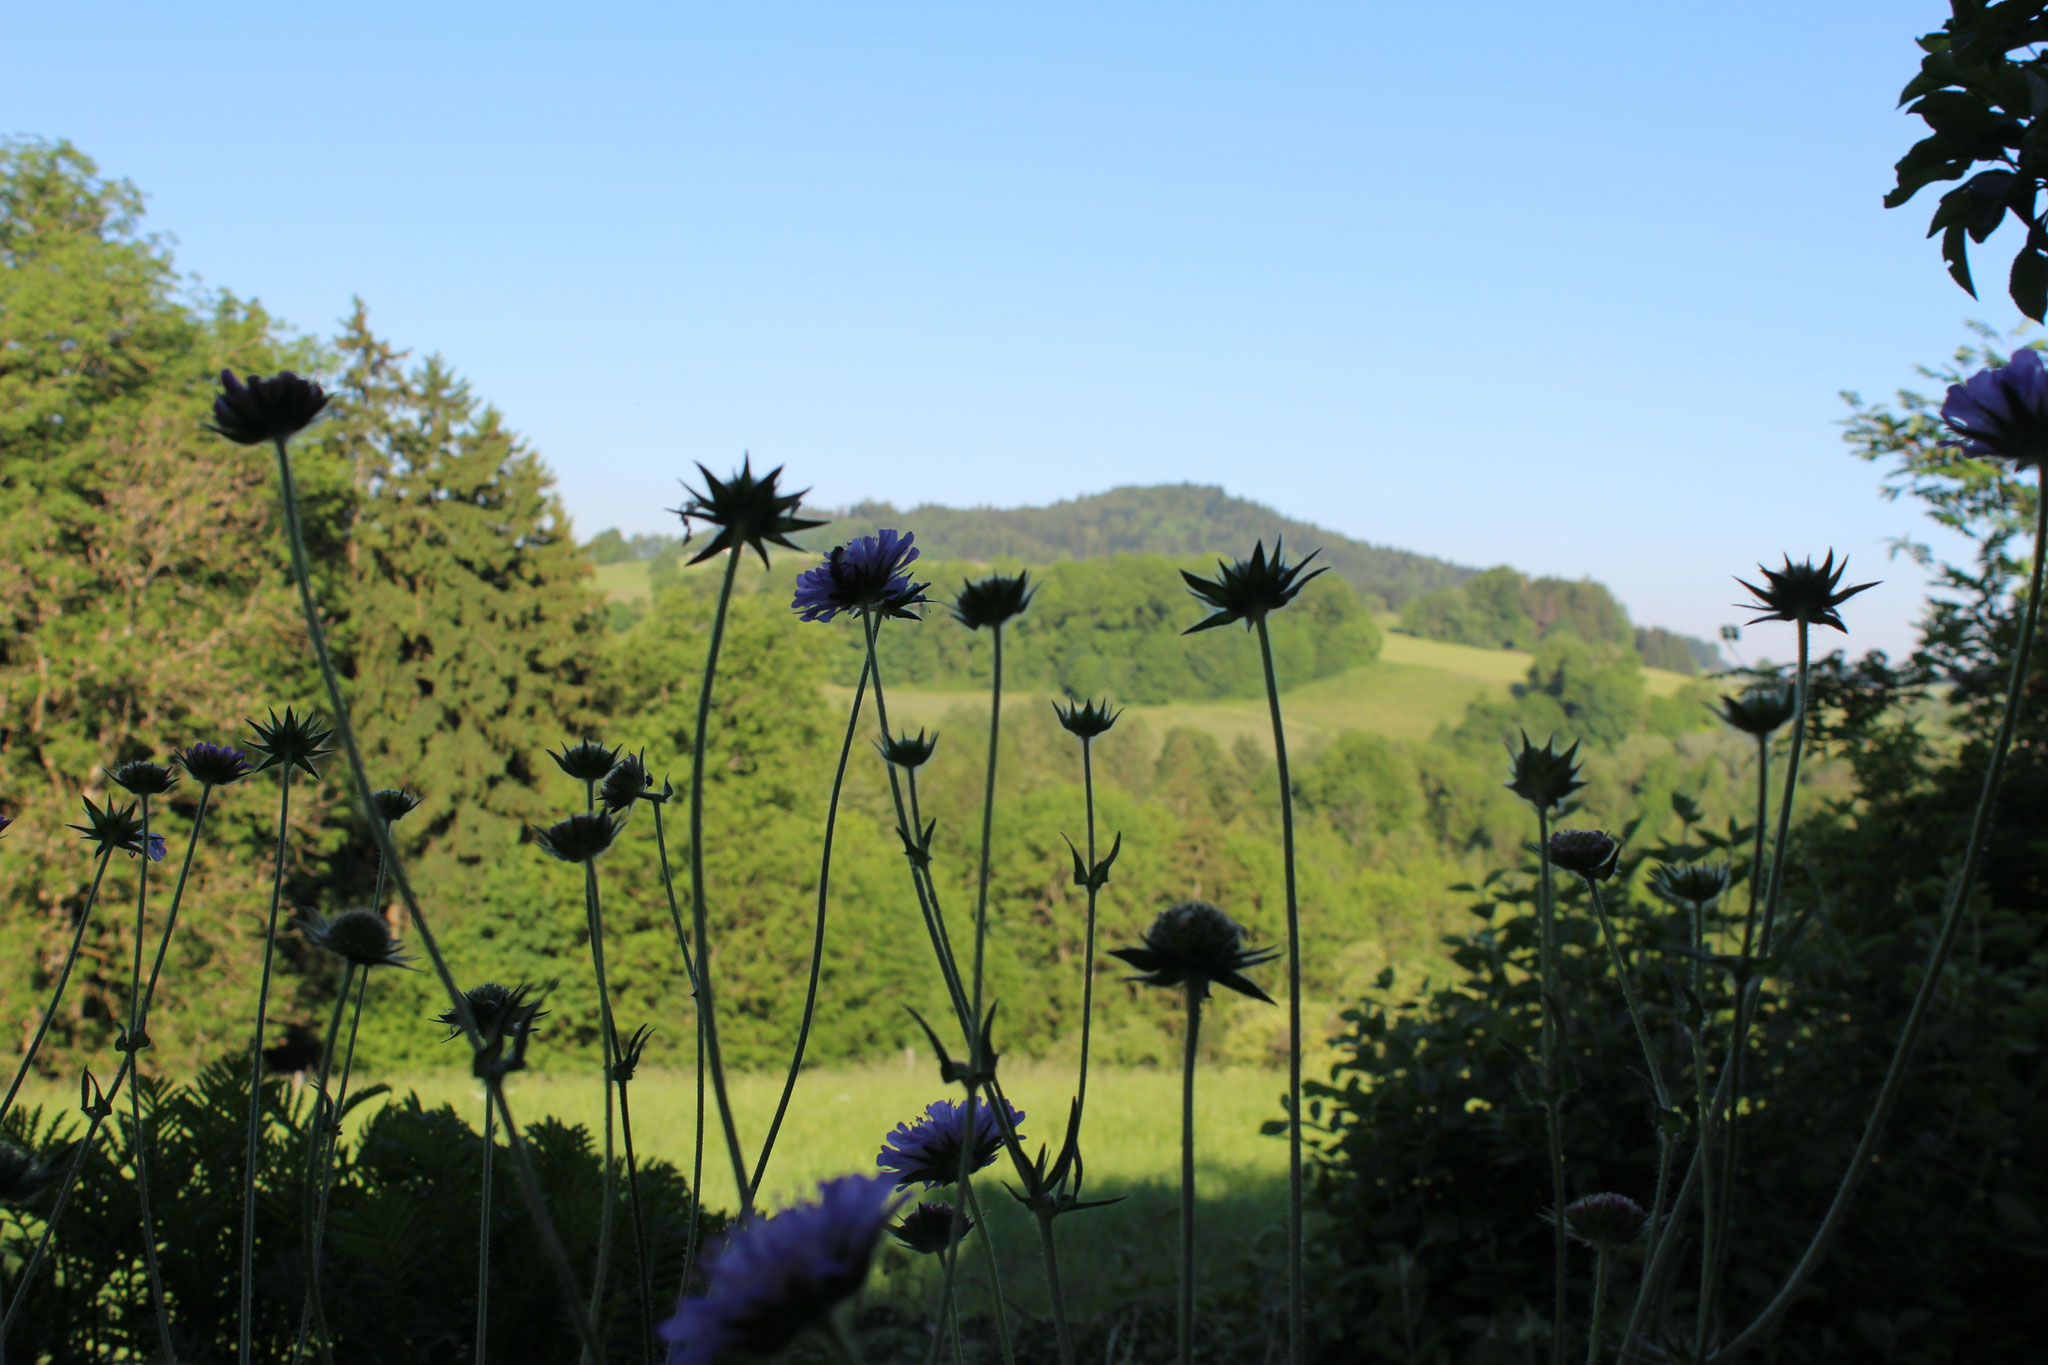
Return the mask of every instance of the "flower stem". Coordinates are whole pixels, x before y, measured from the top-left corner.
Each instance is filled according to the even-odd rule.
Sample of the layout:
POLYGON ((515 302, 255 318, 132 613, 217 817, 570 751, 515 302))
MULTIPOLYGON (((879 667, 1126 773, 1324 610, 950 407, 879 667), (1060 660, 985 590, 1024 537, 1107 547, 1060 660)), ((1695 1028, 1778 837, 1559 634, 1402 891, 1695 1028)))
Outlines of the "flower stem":
POLYGON ((4 1118, 31 1068, 60 1003, 78 954, 113 849, 107 848, 100 853, 96 870, 84 907, 81 911, 54 990, 26 1052, 23 1056, 7 1092, 4 1102, 0 1102, 0 1118, 4 1118))
POLYGON ((637 1176, 637 1163, 632 1135, 627 1081, 621 1079, 618 1084, 620 1124, 626 1162, 629 1202, 635 1241, 637 1284, 643 1333, 643 1358, 650 1361, 655 1357, 651 1272, 643 1211, 637 1176))
POLYGON ((596 1350, 589 1353, 593 1365, 603 1365, 604 1297, 610 1256, 616 1195, 615 1126, 613 1098, 613 1073, 619 1056, 605 970, 602 911, 595 860, 585 860, 586 917, 600 1014, 605 1126, 604 1137, 604 1160, 598 1243, 589 1310, 596 1338, 596 1350))
POLYGON ((238 1361, 245 1365, 253 1361, 254 1256, 258 1154, 260 1138, 264 1031, 282 889, 282 878, 289 826, 289 797, 294 767, 288 761, 280 772, 280 795, 272 895, 267 924, 251 1054, 251 1079, 247 1125, 240 1258, 239 1345, 238 1361))
POLYGON ((717 1029, 709 944, 705 893, 703 829, 703 785, 706 742, 714 680, 741 550, 736 546, 729 552, 717 602, 696 714, 691 778, 690 835, 693 928, 698 972, 698 1014, 703 1027, 710 1077, 733 1170, 743 1220, 751 1217, 753 1209, 752 1191, 728 1096, 717 1029))
POLYGON ((1284 728, 1267 622, 1263 613, 1254 618, 1261 654, 1276 757, 1281 811, 1287 935, 1289 1044, 1288 1071, 1289 1203, 1288 1246, 1288 1340, 1290 1365, 1303 1365, 1307 1358, 1305 1303, 1305 1271, 1303 1195, 1302 1074, 1303 1045, 1300 935, 1291 782, 1284 728))
POLYGON ((824 950, 831 863, 837 811, 851 747, 856 732, 870 670, 865 662, 857 686, 829 797, 820 860, 814 933, 809 976, 799 1031, 788 1073, 750 1183, 750 1194, 757 1196, 801 1067, 815 1011, 824 950))
MULTIPOLYGON (((352 960, 345 962, 344 975, 336 995, 322 1051, 312 1112, 308 1121, 303 1196, 307 1288, 300 1329, 291 1356, 294 1365, 302 1358, 314 1317, 322 1317, 319 1266, 322 1248, 317 1211, 325 1171, 322 1156, 329 1119, 338 1123, 338 1114, 328 1102, 327 1088, 343 1015, 358 966, 352 960)), ((326 1340, 324 1325, 320 1335, 325 1350, 326 1340)))
POLYGON ((1062 1365, 1075 1365, 1075 1356, 1060 1277, 1052 1214, 1038 1209, 1035 1213, 1040 1235, 1042 1259, 1044 1263, 1062 1365))
POLYGON ((1587 1365, 1597 1365, 1601 1352, 1601 1336, 1608 1291, 1611 1252, 1604 1246, 1597 1250, 1595 1285, 1590 1318, 1587 1365))
POLYGON ((484 1115, 477 1267, 477 1312, 473 1365, 485 1365, 488 1334, 490 1269, 493 1203, 492 1190, 495 1149, 495 1112, 487 1094, 484 1115))
POLYGON ((1097 853, 1095 809, 1092 770, 1092 737, 1083 737, 1081 741, 1084 773, 1084 797, 1086 809, 1086 830, 1090 884, 1087 891, 1087 902, 1084 957, 1084 987, 1083 1014, 1077 1086, 1075 1124, 1077 1140, 1085 1107, 1091 1038, 1093 982, 1096 939, 1098 888, 1093 884, 1097 853))
POLYGON ((992 626, 992 699, 986 765, 975 921, 975 941, 972 967, 971 1018, 975 1023, 969 1034, 970 1053, 977 1074, 987 1070, 979 1021, 983 1018, 984 988, 984 967, 989 883, 991 874, 992 826, 1001 714, 1003 659, 1003 627, 999 622, 992 626))
MULTIPOLYGON (((594 1360, 603 1360, 593 1327, 576 1290, 573 1271, 552 1220, 543 1216, 535 1219, 543 1253, 563 1290, 565 1302, 584 1351, 594 1360)), ((522 1195, 530 1209, 538 1209, 545 1213, 545 1199, 525 1146, 525 1141, 512 1117, 503 1090, 502 1077, 493 1076, 486 1079, 490 1102, 496 1105, 507 1139, 516 1175, 522 1187, 522 1195)))
POLYGON ((1828 1211, 1777 1295, 1746 1328, 1709 1359, 1730 1361, 1760 1338, 1783 1314, 1821 1261, 1860 1183, 1873 1162, 1875 1148, 1903 1082, 1904 1076, 1973 889, 2029 675, 2030 658, 2038 627, 2048 556, 2048 473, 2037 488, 2034 555, 2020 635, 2015 649, 2006 699, 1971 826, 1962 871, 1950 889, 1938 937, 1869 1118, 1828 1211))
POLYGON ((1647 1029, 1637 988, 1621 951, 1597 883, 1590 877, 1582 878, 1591 896, 1603 937, 1644 1055, 1657 1104, 1662 1109, 1670 1109, 1670 1097, 1658 1058, 1647 1029))
MULTIPOLYGON (((280 473, 281 503, 302 611, 353 780, 357 799, 377 848, 449 1001, 453 1015, 474 1053, 484 1044, 466 997, 453 976, 399 858, 389 826, 376 807, 364 763, 312 594, 309 565, 296 488, 285 438, 274 441, 280 473)), ((546 1245, 557 1253, 550 1260, 580 1339, 594 1341, 575 1283, 526 1152, 499 1086, 496 1101, 507 1115, 506 1125, 514 1138, 510 1148, 519 1171, 521 1193, 546 1245)), ((241 1365, 249 1365, 245 1352, 241 1365)))
MULTIPOLYGON (((129 1086, 133 1158, 135 1166, 138 1201, 147 1277, 161 1351, 165 1361, 175 1361, 152 1211, 138 1069, 135 1081, 129 1086)), ((139 858, 135 939, 132 965, 126 1045, 131 1058, 148 1045, 142 1031, 142 962, 146 917, 150 837, 150 799, 146 791, 139 795, 142 853, 139 858)))
POLYGON ((653 802, 655 832, 662 879, 674 929, 691 989, 693 1022, 696 1038, 696 1100, 692 1165, 689 1187, 691 1203, 690 1223, 686 1230, 683 1285, 686 1294, 694 1270, 697 1247, 704 1135, 705 1097, 703 1015, 697 995, 697 974, 687 932, 683 924, 675 893, 665 838, 663 815, 665 801, 653 802))
MULTIPOLYGON (((346 1108, 347 1093, 370 970, 365 966, 356 977, 355 999, 332 1109, 333 1124, 322 1150, 317 1200, 314 1213, 313 1246, 323 1249, 333 1182, 333 1163, 340 1139, 339 1125, 346 1108)), ((313 1293, 311 1300, 315 1315, 316 1337, 323 1358, 331 1363, 331 1335, 325 1317, 320 1277, 324 1254, 312 1261, 313 1293)))
POLYGON ((1562 1365, 1566 1348, 1567 1316, 1567 1282, 1566 1245, 1563 1212, 1566 1202, 1560 1102, 1558 974, 1556 960, 1554 890, 1548 853, 1549 841, 1548 806, 1537 805, 1539 828, 1539 965, 1541 1005, 1541 1036, 1547 1140, 1553 1187, 1554 1294, 1551 1351, 1552 1365, 1562 1365))
MULTIPOLYGON (((979 1203, 970 1178, 964 1178, 959 1182, 967 1206, 982 1234, 980 1241, 990 1279, 999 1349, 1006 1365, 1017 1365, 1007 1318, 1007 1303, 995 1248, 987 1218, 979 1203)), ((971 1154, 974 1146, 971 1136, 974 1132, 972 1107, 974 1096, 970 1091, 967 1133, 971 1137, 964 1145, 966 1153, 971 1154)))
POLYGON ((1187 1022, 1183 1053, 1181 1162, 1180 1235, 1181 1260, 1177 1318, 1177 1358, 1180 1365, 1191 1365, 1193 1349, 1195 1238, 1194 1078, 1197 1059, 1203 987, 1192 983, 1187 988, 1187 1022))
POLYGON ((86 1156, 96 1141, 105 1119, 111 1112, 111 1104, 106 1096, 99 1096, 100 1102, 93 1106, 87 1132, 76 1148, 65 1178, 41 1236, 15 1287, 15 1291, 0 1322, 0 1344, 4 1339, 36 1278, 61 1219, 68 1208, 86 1156))

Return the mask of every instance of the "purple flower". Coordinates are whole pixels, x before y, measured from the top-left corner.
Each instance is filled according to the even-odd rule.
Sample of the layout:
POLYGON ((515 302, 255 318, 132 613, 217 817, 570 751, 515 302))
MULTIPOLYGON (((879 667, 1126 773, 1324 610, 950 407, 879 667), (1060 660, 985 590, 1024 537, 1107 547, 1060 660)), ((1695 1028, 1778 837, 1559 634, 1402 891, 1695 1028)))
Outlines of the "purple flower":
MULTIPOLYGON (((876 1165, 894 1174, 899 1189, 921 1181, 927 1188, 952 1183, 960 1176, 966 1105, 942 1099, 929 1105, 922 1119, 914 1124, 900 1124, 889 1134, 876 1165)), ((1002 1129, 986 1098, 976 1108, 974 1123, 974 1150, 969 1172, 980 1170, 993 1162, 1003 1143, 1002 1129)), ((1026 1114, 1003 1101, 1008 1108, 1011 1129, 1020 1126, 1026 1114)))
POLYGON ((4 815, 0 815, 0 832, 4 832, 13 822, 12 817, 8 817, 4 815))
POLYGON ((913 535, 883 528, 874 536, 862 537, 833 549, 824 562, 799 575, 792 605, 804 621, 829 621, 840 611, 917 619, 909 608, 925 601, 923 590, 929 583, 912 583, 904 568, 918 557, 913 535))
POLYGON ((680 1300, 675 1315, 658 1326, 658 1333, 670 1346, 667 1365, 712 1365, 738 1357, 773 1356, 804 1332, 822 1324, 834 1308, 862 1287, 875 1245, 898 1204, 885 1177, 847 1176, 821 1183, 817 1202, 800 1204, 772 1216, 739 1224, 727 1237, 708 1264, 705 1294, 680 1300))
POLYGON ((153 862, 163 862, 167 855, 167 842, 164 835, 152 832, 147 836, 147 855, 149 860, 153 862))
POLYGON ((2013 459, 2020 467, 2040 464, 2048 447, 2048 369, 2038 351, 2028 348, 2018 351, 2005 366, 1981 370, 1965 382, 1949 388, 1939 415, 1957 436, 1943 442, 1972 457, 2013 459))
POLYGON ((174 759, 195 780, 207 786, 224 786, 248 776, 251 770, 244 752, 225 745, 202 741, 174 754, 174 759))

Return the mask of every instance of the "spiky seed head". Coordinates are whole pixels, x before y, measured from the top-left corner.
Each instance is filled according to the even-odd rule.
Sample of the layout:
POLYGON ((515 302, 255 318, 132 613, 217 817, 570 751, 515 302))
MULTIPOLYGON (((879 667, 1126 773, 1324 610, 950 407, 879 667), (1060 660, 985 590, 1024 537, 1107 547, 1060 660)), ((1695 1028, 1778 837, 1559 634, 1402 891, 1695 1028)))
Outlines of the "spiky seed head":
POLYGON ((609 848, 623 822, 599 812, 576 813, 543 830, 536 829, 536 840, 546 853, 563 861, 580 863, 589 862, 609 848))
POLYGON ((1215 613, 1183 632, 1190 634, 1243 620, 1248 630, 1271 612, 1286 606, 1312 580, 1328 569, 1325 565, 1303 576, 1302 571, 1320 550, 1290 565, 1284 562, 1281 538, 1276 538, 1275 549, 1269 561, 1260 540, 1250 556, 1230 564, 1219 560, 1219 575, 1211 581, 1182 570, 1182 576, 1192 593, 1215 613))
POLYGON ((992 575, 973 582, 963 582, 952 609, 956 621, 970 629, 998 628, 1025 610, 1037 590, 1028 584, 1028 570, 1014 575, 992 575))
POLYGON ((385 788, 373 792, 371 798, 372 804, 387 825, 397 823, 420 805, 423 798, 418 793, 406 788, 385 788))
POLYGON ((228 369, 221 372, 221 393, 215 398, 210 429, 238 444, 251 445, 285 439, 309 425, 330 400, 320 385, 286 370, 267 378, 253 373, 241 381, 228 369))
POLYGON ((1941 444, 1960 448, 1968 457, 2010 459, 2018 467, 2041 466, 2048 451, 2048 371, 2038 350, 2028 347, 2016 352, 2005 366, 1985 368, 1961 384, 1950 386, 1939 415, 1955 435, 1941 444))
MULTIPOLYGON (((909 1250, 923 1254, 943 1253, 952 1243, 952 1231, 955 1211, 952 1205, 944 1201, 922 1201, 889 1229, 897 1241, 909 1250)), ((962 1216, 960 1234, 962 1242, 976 1225, 972 1219, 962 1216)))
POLYGON ((1565 830, 1551 833, 1547 850, 1548 862, 1561 870, 1581 876, 1591 881, 1605 881, 1613 875, 1618 863, 1620 845, 1612 836, 1601 830, 1565 830))
POLYGON ((1122 714, 1122 710, 1111 711, 1106 699, 1088 701, 1084 704, 1072 699, 1064 709, 1058 702, 1051 703, 1061 725, 1070 733, 1084 740, 1091 740, 1108 731, 1122 714))
POLYGON ((252 746, 264 755, 254 771, 259 772, 275 767, 288 769, 297 767, 316 779, 319 775, 316 762, 332 752, 333 729, 319 725, 311 712, 302 717, 289 705, 282 719, 271 709, 268 723, 246 721, 257 734, 252 746))
POLYGON ((301 927, 312 942, 360 967, 404 967, 412 960, 399 952, 399 945, 382 914, 371 909, 351 909, 331 918, 315 915, 301 919, 301 927))
MULTIPOLYGON (((509 987, 496 982, 485 982, 464 992, 464 998, 473 1021, 481 1034, 488 1037, 531 1028, 531 1023, 551 1012, 539 1007, 538 1000, 529 1002, 530 985, 524 983, 509 987)), ((461 1023, 456 1011, 452 1006, 437 1017, 434 1021, 450 1028, 449 1040, 461 1036, 461 1023)))
POLYGON ((1573 792, 1587 785, 1579 778, 1580 766, 1576 759, 1579 744, 1576 740, 1567 750, 1560 752, 1555 749, 1555 735, 1551 736, 1539 750, 1522 731, 1520 748, 1509 747, 1512 764, 1511 777, 1505 786, 1540 811, 1560 808, 1573 792))
POLYGON ((1730 726, 1760 739, 1767 737, 1792 719, 1797 711, 1797 694, 1792 684, 1781 679, 1769 679, 1752 685, 1736 696, 1724 698, 1715 712, 1730 726))
POLYGON ((225 745, 202 741, 193 744, 174 755, 175 760, 193 780, 209 787, 226 786, 249 775, 252 771, 244 752, 225 745))
POLYGON ((1251 950, 1246 947, 1247 931, 1219 907, 1201 900, 1177 903, 1159 914, 1144 935, 1141 946, 1108 950, 1139 971, 1131 980, 1162 986, 1185 986, 1197 999, 1205 999, 1213 982, 1269 1004, 1275 1002, 1242 972, 1280 957, 1279 949, 1251 950))
MULTIPOLYGON (((79 833, 93 846, 96 853, 104 857, 118 851, 134 854, 144 852, 142 825, 134 802, 118 810, 111 803, 103 810, 89 798, 83 798, 86 824, 67 826, 79 833)), ((151 843, 157 843, 161 836, 152 836, 151 843)), ((162 855, 157 853, 152 860, 160 860, 162 855)))
POLYGON ((615 814, 625 811, 642 799, 661 801, 662 797, 651 793, 652 779, 641 756, 626 753, 608 770, 598 789, 598 801, 607 812, 615 814))
POLYGON ((148 760, 135 760, 121 764, 108 772, 109 779, 134 795, 160 795, 168 792, 177 784, 177 776, 170 768, 148 760))
POLYGON ((927 602, 924 591, 930 584, 913 582, 906 567, 919 557, 914 535, 886 528, 833 548, 823 562, 799 575, 791 605, 803 621, 830 621, 840 612, 866 617, 922 620, 911 608, 927 602))
POLYGON ((1641 1233, 1647 1221, 1646 1211, 1633 1200, 1618 1193, 1606 1192, 1583 1197, 1566 1206, 1563 1217, 1567 1234, 1603 1253, 1631 1244, 1641 1233))
POLYGON ((563 772, 575 780, 592 783, 602 781, 617 761, 620 747, 607 748, 600 740, 585 738, 574 744, 565 743, 562 752, 547 751, 563 772))
POLYGON ((925 730, 921 728, 915 737, 905 733, 876 743, 877 750, 887 762, 906 769, 916 769, 928 761, 935 750, 939 735, 934 731, 927 740, 925 730))
POLYGON ((1650 873, 1649 886, 1652 892, 1668 902, 1684 906, 1702 906, 1713 901, 1725 891, 1729 880, 1729 871, 1725 864, 1699 863, 1674 864, 1662 863, 1650 873))
POLYGON ((744 457, 741 469, 722 482, 700 463, 698 467, 706 488, 704 493, 684 484, 688 497, 683 507, 672 510, 683 519, 686 540, 691 535, 689 524, 694 519, 719 527, 718 534, 688 562, 698 564, 728 549, 753 548, 765 567, 768 563, 767 545, 801 550, 787 535, 826 524, 794 515, 808 489, 785 495, 777 487, 782 470, 780 466, 757 478, 751 472, 750 457, 744 457))
POLYGON ((1748 624, 1776 620, 1826 626, 1846 634, 1846 627, 1835 608, 1855 595, 1877 585, 1875 581, 1837 590, 1847 566, 1847 557, 1837 567, 1830 550, 1822 564, 1815 566, 1810 558, 1795 565, 1786 555, 1782 569, 1776 571, 1758 565, 1767 583, 1762 588, 1738 577, 1736 581, 1753 595, 1754 602, 1734 604, 1745 610, 1761 610, 1748 624))

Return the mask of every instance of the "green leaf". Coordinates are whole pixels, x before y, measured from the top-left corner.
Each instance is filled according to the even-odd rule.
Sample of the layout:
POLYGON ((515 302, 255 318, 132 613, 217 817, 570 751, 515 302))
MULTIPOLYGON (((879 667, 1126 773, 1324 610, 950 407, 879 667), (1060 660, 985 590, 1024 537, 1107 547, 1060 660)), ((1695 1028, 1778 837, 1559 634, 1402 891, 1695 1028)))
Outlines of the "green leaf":
POLYGON ((2048 251, 2031 241, 2014 257, 2009 278, 2010 296, 2023 314, 2036 322, 2041 322, 2048 311, 2048 251))
POLYGON ((1948 264, 1949 274, 1974 298, 1977 294, 1972 280, 1967 257, 1967 239, 1964 225, 1960 222, 1948 225, 1943 236, 1942 255, 1948 264))

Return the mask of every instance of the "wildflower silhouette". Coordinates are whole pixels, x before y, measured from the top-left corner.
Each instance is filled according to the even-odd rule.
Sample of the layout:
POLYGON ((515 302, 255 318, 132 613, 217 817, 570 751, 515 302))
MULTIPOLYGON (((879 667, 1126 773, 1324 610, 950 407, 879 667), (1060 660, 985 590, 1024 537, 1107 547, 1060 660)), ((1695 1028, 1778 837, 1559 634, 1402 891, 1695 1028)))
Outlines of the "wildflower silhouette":
POLYGON ((796 550, 802 549, 786 536, 826 523, 794 516, 808 490, 783 495, 777 486, 782 470, 780 466, 757 478, 751 472, 750 459, 744 458, 741 470, 723 482, 700 463, 698 467, 707 490, 701 493, 685 485, 689 497, 683 508, 673 509, 683 520, 687 539, 689 521, 698 520, 719 527, 718 534, 688 562, 693 565, 710 559, 724 551, 752 548, 766 567, 768 544, 796 550))
POLYGON ((228 746, 210 742, 197 742, 174 755, 175 760, 193 780, 208 788, 229 785, 251 775, 252 770, 243 751, 228 746))
POLYGON ((2005 366, 1983 369, 1962 383, 1950 386, 1940 410, 1941 419, 1957 435, 1943 442, 1972 457, 2011 460, 2017 468, 2041 467, 2048 448, 2048 370, 2038 350, 2030 347, 2017 351, 2005 366))
POLYGON ((269 377, 251 374, 244 380, 238 379, 230 369, 221 371, 222 391, 214 401, 212 430, 237 444, 252 445, 281 441, 306 428, 327 405, 329 398, 320 385, 287 370, 269 377))
POLYGON ((914 535, 884 528, 875 535, 857 538, 830 551, 824 562, 800 574, 791 606, 804 622, 830 621, 839 613, 902 619, 917 619, 911 608, 924 603, 927 583, 914 583, 904 569, 919 557, 914 535))
POLYGON ((1015 575, 994 575, 975 581, 964 583, 955 600, 952 610, 955 620, 970 629, 997 628, 1023 612, 1037 591, 1029 586, 1029 574, 1026 570, 1015 575))
MULTIPOLYGON (((906 1248, 922 1254, 938 1254, 946 1252, 952 1244, 952 1227, 955 1216, 955 1207, 944 1201, 925 1201, 918 1204, 890 1229, 891 1234, 906 1248)), ((962 1218, 961 1239, 976 1226, 972 1220, 962 1218)))
POLYGON ((1837 567, 1831 549, 1822 563, 1816 566, 1809 558, 1795 564, 1786 555, 1782 568, 1774 570, 1758 565, 1766 583, 1761 587, 1739 578, 1735 580, 1753 595, 1754 602, 1735 604, 1743 609, 1761 611, 1746 624, 1777 620, 1808 626, 1824 626, 1846 633, 1847 628, 1836 608, 1856 595, 1878 585, 1875 581, 1840 590, 1839 583, 1846 570, 1847 558, 1837 567))

